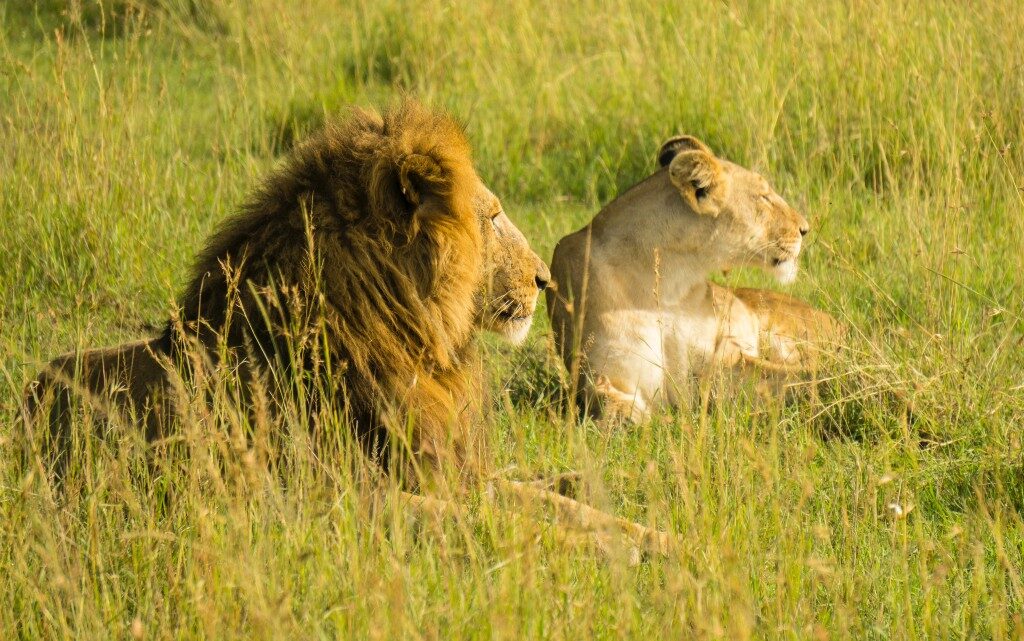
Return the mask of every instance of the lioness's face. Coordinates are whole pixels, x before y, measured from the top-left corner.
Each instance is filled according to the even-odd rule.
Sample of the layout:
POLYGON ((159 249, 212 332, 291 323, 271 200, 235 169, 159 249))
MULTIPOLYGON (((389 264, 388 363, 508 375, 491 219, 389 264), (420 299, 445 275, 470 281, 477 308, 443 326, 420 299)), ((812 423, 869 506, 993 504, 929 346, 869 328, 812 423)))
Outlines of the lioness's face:
POLYGON ((803 236, 810 230, 806 219, 786 203, 759 174, 728 161, 716 157, 704 143, 691 136, 676 136, 665 142, 659 152, 659 164, 668 167, 670 180, 693 212, 712 221, 713 228, 706 243, 718 257, 721 269, 739 265, 753 265, 771 269, 780 282, 791 282, 797 274, 797 258, 801 249, 803 236))
POLYGON ((551 277, 548 267, 530 247, 526 239, 506 215, 498 198, 481 184, 475 200, 475 209, 480 222, 485 255, 483 284, 478 294, 477 311, 477 324, 481 327, 502 335, 515 344, 521 343, 528 333, 540 293, 546 286, 551 277))
POLYGON ((721 161, 726 192, 725 204, 719 216, 727 231, 738 242, 734 243, 735 252, 731 259, 736 264, 756 265, 771 270, 778 280, 783 283, 793 282, 797 273, 797 258, 801 250, 803 237, 809 232, 808 221, 776 193, 761 175, 727 161, 721 161))

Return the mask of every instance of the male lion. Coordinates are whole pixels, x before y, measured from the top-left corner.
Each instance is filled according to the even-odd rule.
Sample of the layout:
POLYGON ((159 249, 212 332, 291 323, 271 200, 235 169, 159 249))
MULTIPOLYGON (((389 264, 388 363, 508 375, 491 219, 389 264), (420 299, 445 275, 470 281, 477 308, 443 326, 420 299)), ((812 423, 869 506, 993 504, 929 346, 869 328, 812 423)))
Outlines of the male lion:
POLYGON ((556 343, 585 405, 595 414, 607 411, 641 421, 656 407, 683 405, 692 393, 692 380, 742 363, 754 363, 777 372, 812 367, 818 343, 831 337, 838 327, 831 317, 785 295, 761 290, 724 288, 707 280, 710 274, 742 264, 770 268, 782 283, 795 279, 802 240, 810 228, 806 220, 775 193, 762 176, 715 156, 702 142, 691 136, 675 136, 664 143, 658 154, 660 169, 604 207, 588 225, 560 240, 552 258, 553 285, 546 295, 556 343))
MULTIPOLYGON (((56 358, 30 388, 31 415, 50 405, 49 424, 58 448, 70 449, 73 401, 76 397, 109 415, 144 420, 150 440, 166 434, 184 414, 174 385, 183 378, 199 379, 210 366, 238 373, 240 402, 249 403, 261 388, 282 397, 299 385, 316 404, 327 404, 345 415, 368 456, 383 464, 400 453, 401 464, 388 465, 413 487, 446 461, 470 477, 482 476, 476 415, 481 390, 474 337, 480 327, 521 342, 528 331, 539 294, 550 274, 474 171, 465 134, 455 121, 410 102, 383 114, 357 110, 345 122, 331 125, 297 148, 233 217, 229 217, 200 253, 180 303, 180 313, 156 339, 56 358)), ((532 495, 576 516, 644 538, 648 531, 528 484, 502 483, 516 499, 532 495)), ((418 502, 436 507, 439 501, 418 502)))

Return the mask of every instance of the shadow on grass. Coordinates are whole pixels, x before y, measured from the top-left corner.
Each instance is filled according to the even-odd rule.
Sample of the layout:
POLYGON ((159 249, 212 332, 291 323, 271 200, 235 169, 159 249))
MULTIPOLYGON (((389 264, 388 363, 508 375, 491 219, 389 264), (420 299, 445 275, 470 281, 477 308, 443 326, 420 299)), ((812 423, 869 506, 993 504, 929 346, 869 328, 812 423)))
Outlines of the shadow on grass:
POLYGON ((229 25, 213 0, 115 0, 72 2, 61 0, 37 0, 33 2, 15 2, 9 10, 16 21, 44 35, 51 35, 54 30, 59 30, 70 36, 83 34, 89 37, 120 38, 147 27, 155 21, 166 21, 180 28, 191 29, 210 34, 227 34, 229 25))

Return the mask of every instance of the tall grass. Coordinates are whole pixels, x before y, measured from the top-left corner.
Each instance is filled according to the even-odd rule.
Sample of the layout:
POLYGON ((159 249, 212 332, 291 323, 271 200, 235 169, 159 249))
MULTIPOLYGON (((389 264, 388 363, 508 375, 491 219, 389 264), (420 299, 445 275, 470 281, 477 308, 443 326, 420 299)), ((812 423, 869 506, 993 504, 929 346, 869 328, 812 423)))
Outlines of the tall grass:
MULTIPOLYGON (((41 1, 0 5, 0 485, 0 634, 3 638, 660 637, 1009 638, 1024 634, 1021 425, 1024 415, 1022 296, 1024 205, 1024 8, 998 0, 971 2, 538 2, 195 0, 41 1), (301 425, 287 424, 288 466, 267 474, 231 436, 230 407, 191 427, 188 453, 152 470, 137 439, 97 447, 62 505, 51 500, 45 479, 16 456, 24 427, 18 417, 22 386, 49 356, 140 336, 168 316, 195 248, 296 138, 348 104, 381 105, 405 92, 464 118, 482 174, 542 255, 619 191, 649 172, 660 140, 673 133, 695 133, 726 158, 759 168, 813 225, 796 293, 841 318, 855 329, 863 384, 893 387, 912 400, 920 422, 908 425, 881 402, 848 400, 843 430, 826 427, 820 401, 765 408, 741 403, 663 417, 650 424, 616 431, 568 420, 558 368, 539 317, 533 341, 522 351, 487 343, 496 406, 488 421, 494 468, 523 476, 572 469, 584 472, 590 500, 615 512, 674 531, 682 544, 677 555, 632 566, 559 545, 531 521, 505 517, 474 492, 465 519, 445 524, 417 523, 390 502, 382 508, 346 464, 330 465, 304 446, 301 425)), ((739 272, 729 281, 764 284, 760 274, 739 272)))

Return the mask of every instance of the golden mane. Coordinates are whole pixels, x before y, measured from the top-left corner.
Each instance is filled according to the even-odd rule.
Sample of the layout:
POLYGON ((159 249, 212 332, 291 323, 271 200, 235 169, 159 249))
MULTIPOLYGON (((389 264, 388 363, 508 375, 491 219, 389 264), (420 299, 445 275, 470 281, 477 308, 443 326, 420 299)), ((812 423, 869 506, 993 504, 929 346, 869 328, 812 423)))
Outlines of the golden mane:
MULTIPOLYGON (((306 391, 303 412, 318 405, 343 410, 364 450, 410 483, 419 482, 418 471, 431 474, 443 460, 463 472, 459 485, 486 478, 478 453, 485 445, 474 416, 482 393, 473 335, 484 326, 517 337, 530 325, 522 318, 548 280, 547 270, 512 223, 492 213, 501 207, 475 174, 464 132, 452 119, 408 102, 381 115, 360 109, 301 144, 236 214, 226 220, 201 252, 180 301, 180 313, 158 338, 60 356, 51 362, 26 389, 27 433, 45 408, 50 429, 43 445, 55 455, 51 465, 59 479, 75 443, 72 418, 78 398, 108 414, 144 420, 147 440, 159 439, 174 416, 188 415, 178 376, 199 376, 208 361, 225 360, 217 371, 239 375, 242 396, 260 393, 252 387, 266 382, 272 395, 306 391), (503 280, 498 297, 484 287, 484 227, 502 230, 500 261, 487 267, 489 281, 503 280)), ((617 531, 633 546, 665 554, 670 543, 666 534, 607 514, 535 484, 490 478, 489 486, 517 504, 542 502, 554 508, 558 521, 604 548, 617 531)), ((460 513, 456 503, 427 496, 402 493, 410 508, 440 516, 460 513)), ((239 399, 256 412, 258 397, 239 399)))
POLYGON ((468 419, 463 415, 471 404, 469 363, 473 350, 474 296, 483 271, 480 232, 472 202, 478 182, 463 129, 452 119, 407 102, 382 114, 355 109, 346 121, 331 124, 299 146, 235 215, 225 221, 198 257, 181 301, 181 321, 169 324, 165 337, 174 350, 196 341, 213 355, 220 340, 233 350, 245 349, 276 369, 300 367, 334 373, 329 385, 337 391, 360 438, 379 448, 391 443, 385 423, 389 415, 413 414, 412 450, 418 456, 436 460, 444 450, 464 462, 468 419))

